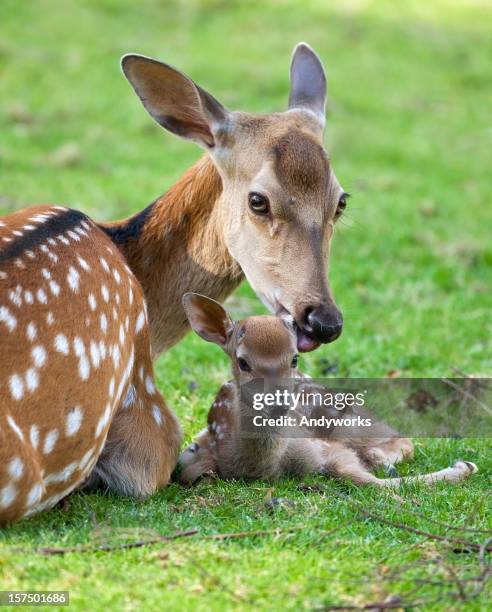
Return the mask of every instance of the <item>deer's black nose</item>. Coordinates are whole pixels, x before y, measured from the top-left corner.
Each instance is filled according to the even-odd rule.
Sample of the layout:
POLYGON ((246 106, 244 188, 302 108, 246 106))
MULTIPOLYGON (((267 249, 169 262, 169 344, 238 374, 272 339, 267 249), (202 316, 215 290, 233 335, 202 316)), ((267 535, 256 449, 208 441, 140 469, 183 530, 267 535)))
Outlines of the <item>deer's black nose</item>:
POLYGON ((307 324, 306 329, 311 337, 318 342, 323 343, 327 343, 332 342, 340 336, 343 326, 343 318, 341 313, 335 305, 322 305, 306 309, 305 319, 307 324))

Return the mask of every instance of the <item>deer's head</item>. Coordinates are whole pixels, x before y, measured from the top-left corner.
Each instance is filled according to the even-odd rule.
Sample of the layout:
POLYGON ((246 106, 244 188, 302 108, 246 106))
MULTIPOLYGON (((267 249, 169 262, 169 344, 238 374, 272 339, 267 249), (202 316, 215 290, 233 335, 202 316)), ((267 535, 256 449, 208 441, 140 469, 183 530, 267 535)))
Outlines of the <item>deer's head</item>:
POLYGON ((291 87, 288 111, 259 115, 227 110, 212 96, 176 69, 155 60, 137 55, 126 55, 122 61, 123 71, 152 117, 164 128, 184 138, 191 139, 207 150, 222 177, 223 189, 216 208, 224 241, 231 255, 239 264, 254 290, 272 313, 295 321, 299 351, 314 350, 319 344, 334 341, 342 332, 342 316, 333 299, 326 276, 326 265, 335 222, 345 206, 345 194, 337 180, 322 142, 325 122, 326 80, 320 59, 308 45, 301 43, 295 48, 291 65, 291 87))

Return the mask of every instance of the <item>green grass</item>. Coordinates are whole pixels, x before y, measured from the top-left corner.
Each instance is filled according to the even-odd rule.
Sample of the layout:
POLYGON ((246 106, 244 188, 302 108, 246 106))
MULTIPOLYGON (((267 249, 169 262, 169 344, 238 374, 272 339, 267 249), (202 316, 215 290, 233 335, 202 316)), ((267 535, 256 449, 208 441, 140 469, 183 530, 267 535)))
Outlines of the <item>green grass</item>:
MULTIPOLYGON (((330 94, 327 145, 339 180, 353 197, 333 243, 330 278, 347 323, 340 341, 302 358, 302 370, 319 376, 328 362, 340 376, 381 377, 397 369, 402 377, 453 375, 455 367, 469 374, 489 374, 492 364, 491 126, 492 58, 491 11, 486 2, 351 1, 337 4, 319 0, 266 2, 66 0, 2 0, 0 7, 0 213, 41 202, 65 203, 100 219, 115 219, 140 209, 161 193, 201 154, 198 149, 159 130, 147 116, 117 67, 120 55, 131 50, 161 58, 185 70, 229 107, 261 112, 286 108, 288 64, 292 45, 304 39, 315 47, 327 66, 330 94)), ((140 609, 317 608, 336 603, 365 604, 395 594, 412 599, 440 597, 441 585, 417 583, 416 579, 431 579, 432 561, 438 554, 462 576, 479 572, 476 554, 454 553, 441 544, 361 516, 351 499, 389 519, 426 531, 446 532, 428 519, 491 530, 492 442, 485 440, 420 440, 413 464, 400 468, 403 475, 444 467, 460 456, 477 462, 481 472, 457 488, 442 484, 429 491, 415 486, 401 492, 403 503, 383 493, 313 478, 324 490, 299 490, 299 482, 284 480, 272 484, 207 481, 190 490, 173 485, 143 503, 100 495, 72 495, 68 511, 57 510, 5 529, 0 535, 0 589, 69 589, 74 609, 140 609), (165 534, 181 529, 198 528, 197 536, 137 549, 47 557, 11 549, 89 543, 95 522, 109 528, 146 528, 165 534), (202 539, 205 534, 279 528, 280 534, 221 541, 202 539), (272 488, 274 496, 294 501, 271 511, 264 503, 272 488), (389 583, 388 578, 398 565, 423 561, 389 583)), ((156 362, 157 378, 161 390, 184 424, 187 440, 201 427, 215 390, 228 376, 227 360, 220 351, 190 336, 156 362)), ((456 597, 424 605, 424 609, 485 609, 492 592, 489 586, 481 598, 462 606, 456 597)), ((249 288, 243 285, 230 305, 234 315, 262 310, 249 288)), ((452 575, 440 565, 433 581, 452 575)), ((487 536, 473 533, 466 536, 478 543, 487 536)))

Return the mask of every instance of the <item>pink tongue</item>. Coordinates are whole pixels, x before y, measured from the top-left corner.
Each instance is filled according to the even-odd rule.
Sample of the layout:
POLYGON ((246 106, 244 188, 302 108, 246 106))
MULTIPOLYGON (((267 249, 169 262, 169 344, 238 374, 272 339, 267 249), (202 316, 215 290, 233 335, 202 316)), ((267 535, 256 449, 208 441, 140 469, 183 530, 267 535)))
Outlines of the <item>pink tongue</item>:
POLYGON ((297 333, 297 347, 300 352, 309 352, 319 347, 319 343, 318 342, 298 330, 297 333))

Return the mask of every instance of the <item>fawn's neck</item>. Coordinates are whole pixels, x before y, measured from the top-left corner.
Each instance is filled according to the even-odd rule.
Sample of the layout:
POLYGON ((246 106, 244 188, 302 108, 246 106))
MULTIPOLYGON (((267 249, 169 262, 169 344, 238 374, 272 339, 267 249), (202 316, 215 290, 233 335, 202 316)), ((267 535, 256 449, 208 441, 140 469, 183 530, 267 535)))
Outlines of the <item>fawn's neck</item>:
POLYGON ((190 168, 176 184, 142 212, 122 221, 101 225, 119 248, 142 286, 147 303, 151 333, 152 351, 155 356, 174 345, 188 330, 188 323, 181 304, 182 295, 188 291, 198 292, 221 301, 235 289, 243 278, 241 269, 231 256, 225 244, 221 229, 223 224, 216 204, 222 192, 222 181, 211 159, 206 155, 190 168))
POLYGON ((233 446, 234 457, 231 458, 235 470, 241 475, 252 477, 267 477, 274 476, 278 473, 279 465, 282 459, 287 442, 286 438, 282 434, 284 427, 268 427, 254 426, 252 417, 263 416, 261 412, 254 411, 251 406, 244 404, 241 400, 241 391, 239 383, 235 379, 234 384, 235 389, 234 396, 234 411, 237 416, 236 421, 235 439, 233 446))

